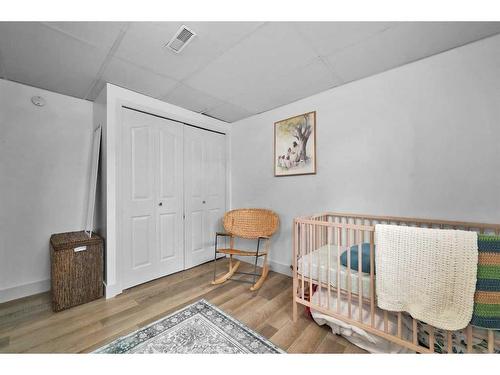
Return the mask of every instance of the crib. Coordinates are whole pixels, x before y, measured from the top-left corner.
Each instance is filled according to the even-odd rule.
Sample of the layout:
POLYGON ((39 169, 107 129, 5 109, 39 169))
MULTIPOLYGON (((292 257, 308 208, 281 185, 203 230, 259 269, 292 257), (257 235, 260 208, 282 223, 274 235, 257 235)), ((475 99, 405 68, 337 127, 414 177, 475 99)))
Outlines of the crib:
POLYGON ((324 213, 310 216, 295 218, 293 225, 293 320, 297 322, 298 304, 308 307, 323 317, 330 317, 339 324, 346 325, 359 332, 379 338, 412 352, 423 353, 500 353, 500 331, 478 328, 470 325, 460 331, 444 331, 415 319, 403 312, 394 312, 383 310, 377 307, 375 288, 375 266, 374 243, 375 224, 388 224, 430 228, 469 230, 489 234, 500 234, 500 224, 487 224, 438 220, 337 213, 324 213), (357 244, 358 260, 362 257, 362 243, 369 244, 369 272, 363 272, 361 261, 357 262, 357 270, 353 270, 351 266, 352 251, 347 251, 347 266, 341 265, 341 254, 357 244))

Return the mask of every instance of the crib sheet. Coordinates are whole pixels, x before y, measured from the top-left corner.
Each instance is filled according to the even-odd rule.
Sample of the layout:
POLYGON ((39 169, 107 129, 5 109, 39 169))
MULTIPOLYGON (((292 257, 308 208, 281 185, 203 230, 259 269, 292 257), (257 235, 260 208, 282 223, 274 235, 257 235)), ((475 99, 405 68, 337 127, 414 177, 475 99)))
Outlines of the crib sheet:
MULTIPOLYGON (((327 268, 330 274, 330 286, 337 287, 337 268, 338 256, 337 258, 338 249, 338 245, 325 245, 303 256, 298 259, 298 273, 307 278, 312 277, 313 280, 318 280, 318 270, 322 282, 327 283, 327 268), (330 252, 330 264, 328 267, 328 252, 330 252), (318 266, 319 259, 319 268, 318 266)), ((366 273, 360 273, 352 269, 348 270, 344 265, 340 264, 340 285, 341 289, 347 290, 349 277, 350 272, 351 288, 352 293, 358 293, 359 287, 359 278, 361 278, 363 296, 367 298, 370 296, 370 275, 366 273)), ((341 253, 346 251, 346 247, 340 247, 341 253)))

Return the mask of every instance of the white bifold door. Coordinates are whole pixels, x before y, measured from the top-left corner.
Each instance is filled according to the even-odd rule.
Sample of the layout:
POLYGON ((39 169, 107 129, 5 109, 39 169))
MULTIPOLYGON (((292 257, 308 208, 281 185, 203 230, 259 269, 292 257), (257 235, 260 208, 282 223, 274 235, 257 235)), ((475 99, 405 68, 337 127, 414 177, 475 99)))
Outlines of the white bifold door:
POLYGON ((122 232, 121 241, 123 273, 122 282, 123 289, 203 263, 213 257, 213 239, 225 209, 225 136, 201 129, 193 128, 174 121, 128 109, 123 109, 122 148, 121 160, 122 164, 121 208, 122 232))
POLYGON ((214 255, 214 246, 215 232, 221 230, 221 219, 225 211, 226 185, 226 172, 225 165, 226 153, 225 136, 191 127, 185 127, 184 132, 184 166, 185 228, 185 268, 189 268, 213 259, 214 255))

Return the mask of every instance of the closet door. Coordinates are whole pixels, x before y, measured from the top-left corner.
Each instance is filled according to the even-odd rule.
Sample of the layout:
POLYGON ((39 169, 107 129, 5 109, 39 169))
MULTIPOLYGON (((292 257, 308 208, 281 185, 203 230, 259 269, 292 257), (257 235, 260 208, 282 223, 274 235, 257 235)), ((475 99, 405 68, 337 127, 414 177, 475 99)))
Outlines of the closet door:
POLYGON ((197 260, 197 265, 214 258, 214 247, 215 233, 219 231, 223 232, 222 219, 226 209, 226 137, 220 134, 209 132, 205 139, 207 165, 205 169, 205 189, 206 203, 204 206, 206 214, 205 227, 205 233, 207 253, 202 256, 197 260))
POLYGON ((184 127, 184 138, 185 224, 185 268, 189 268, 213 259, 214 255, 214 244, 215 232, 222 230, 221 219, 225 211, 226 166, 225 141, 225 136, 212 132, 190 127, 184 127))
POLYGON ((136 111, 123 109, 122 172, 122 239, 123 289, 128 288, 183 269, 183 230, 182 215, 183 209, 182 178, 182 125, 136 111))
POLYGON ((184 207, 183 192, 183 125, 173 121, 161 119, 158 125, 158 160, 157 171, 158 201, 156 221, 158 230, 157 238, 159 257, 159 271, 161 276, 173 273, 184 269, 184 240, 183 211, 184 207))

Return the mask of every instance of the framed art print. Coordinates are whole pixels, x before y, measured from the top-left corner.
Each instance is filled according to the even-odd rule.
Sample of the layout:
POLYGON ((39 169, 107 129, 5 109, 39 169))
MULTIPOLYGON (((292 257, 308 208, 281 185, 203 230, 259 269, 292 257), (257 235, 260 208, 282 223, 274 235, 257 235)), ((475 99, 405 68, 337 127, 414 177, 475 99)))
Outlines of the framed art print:
POLYGON ((275 176, 284 176, 316 174, 316 111, 295 116, 281 121, 275 122, 274 127, 274 166, 275 176))

